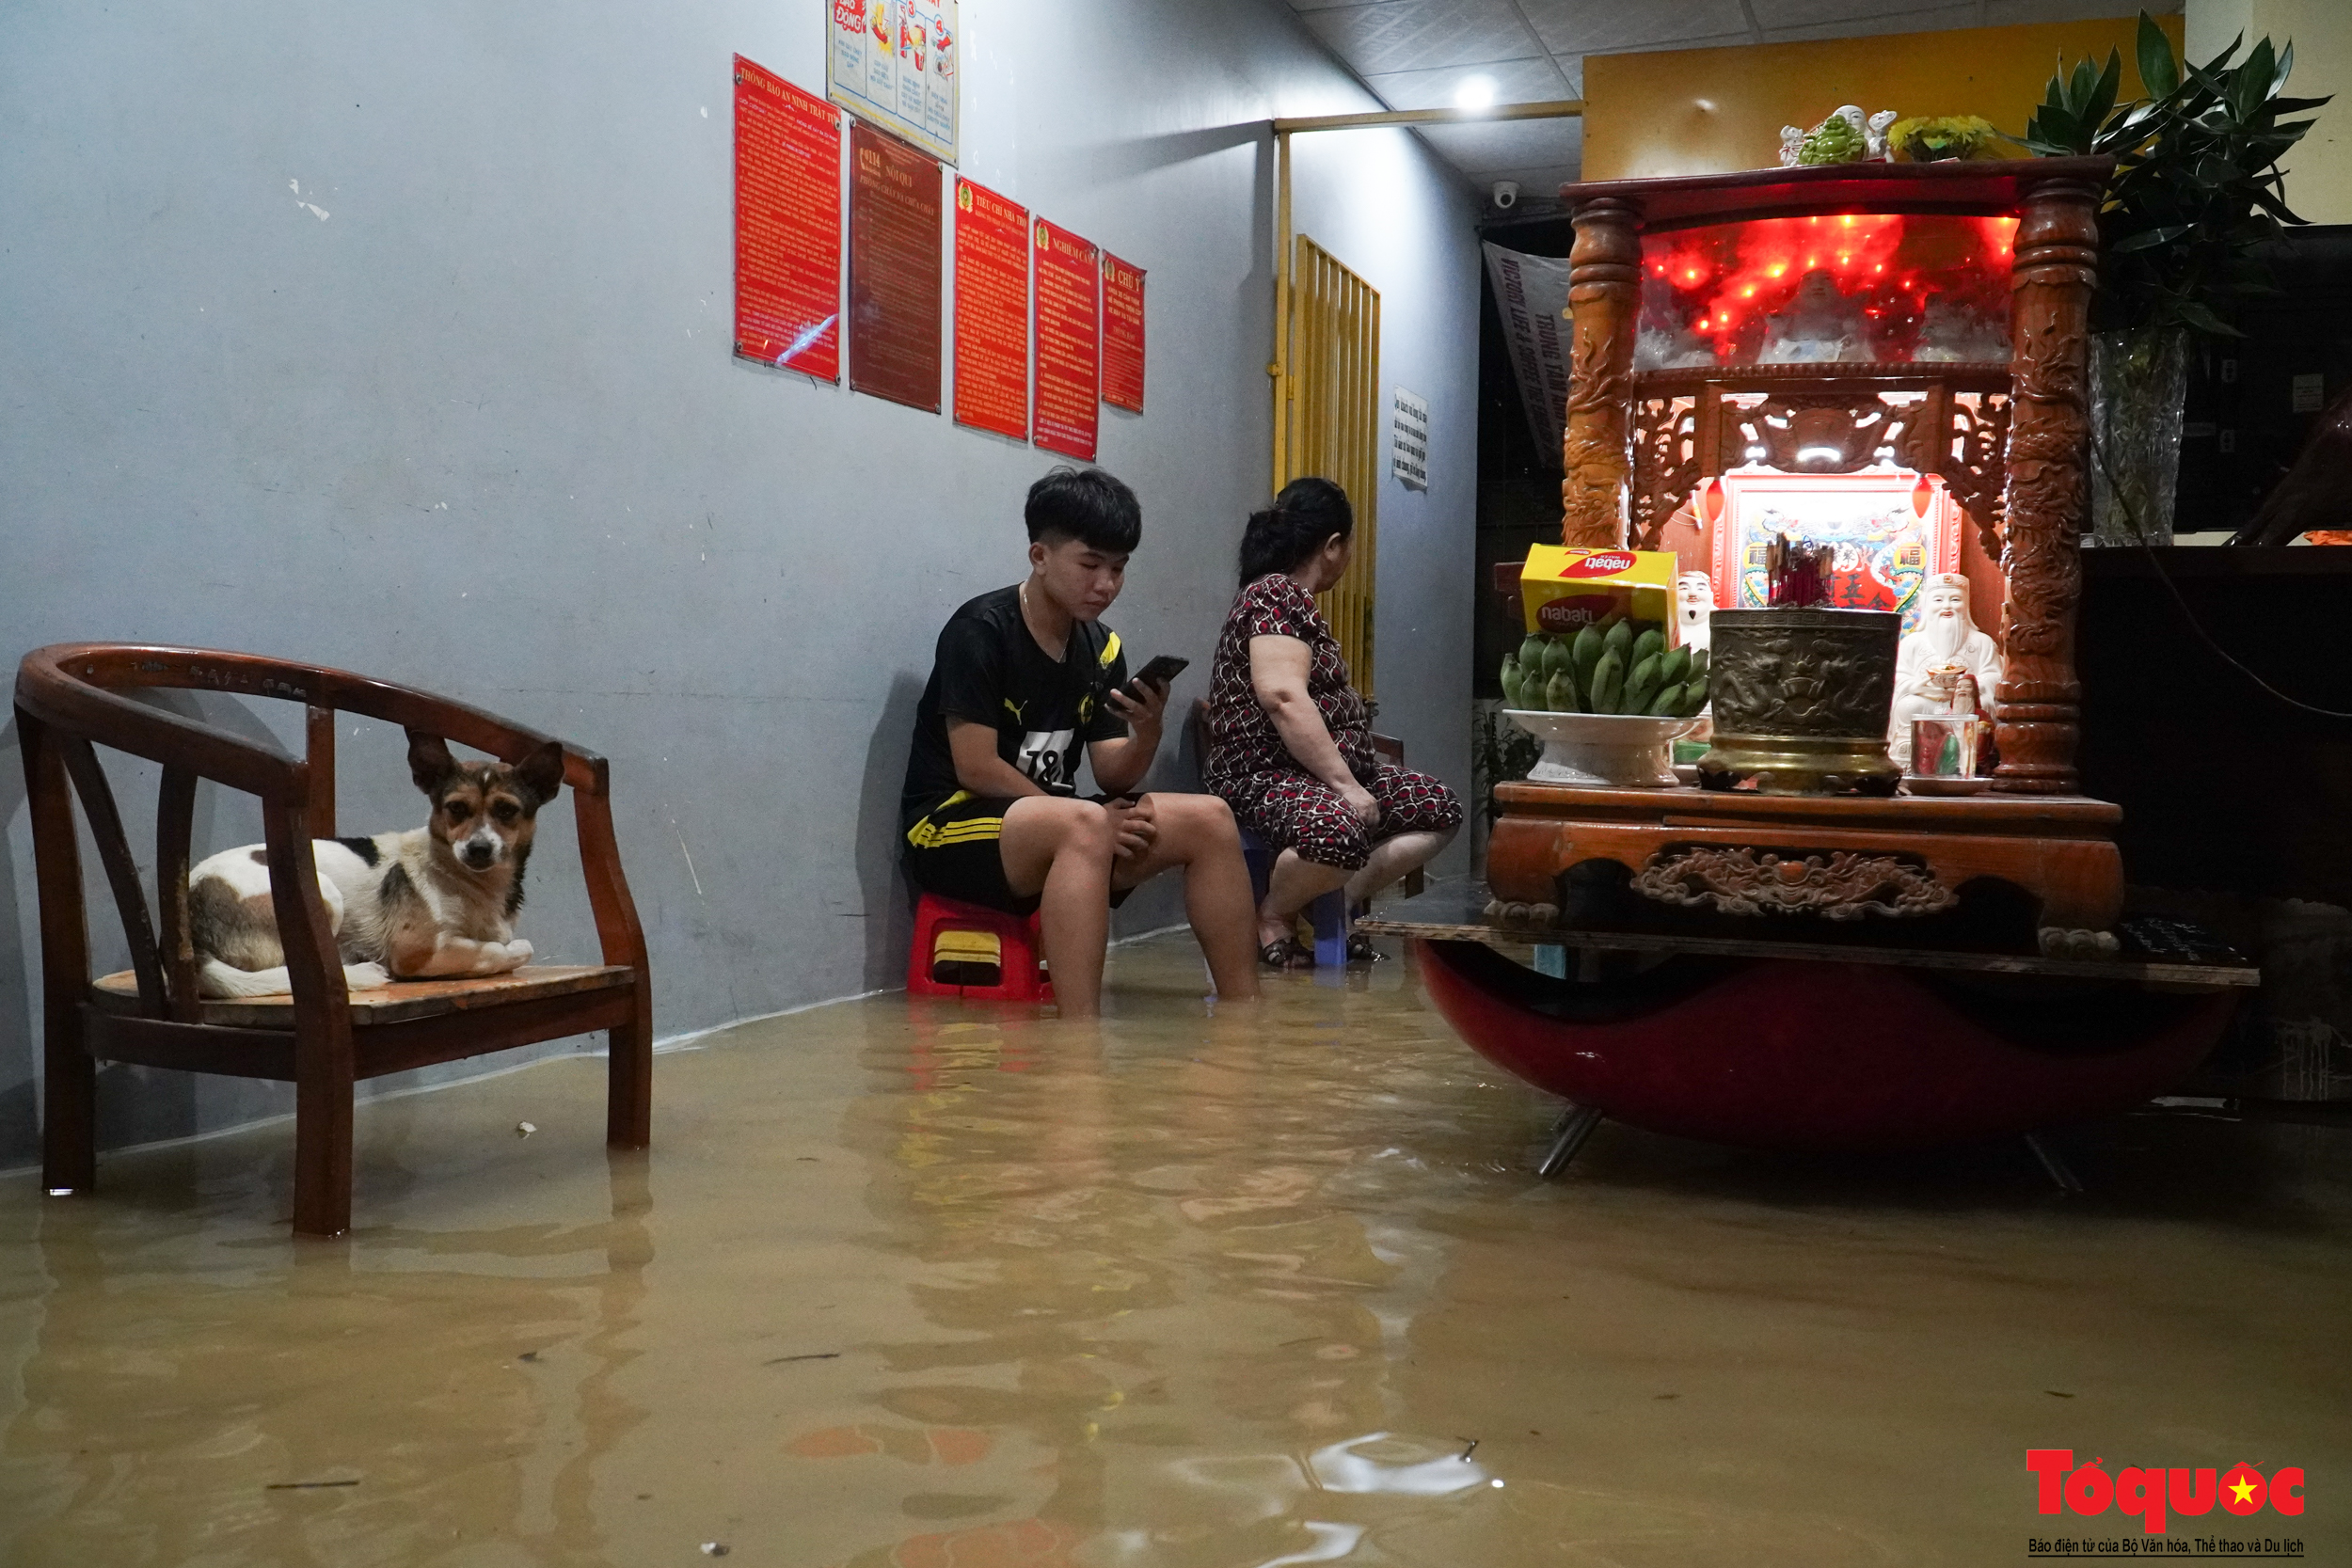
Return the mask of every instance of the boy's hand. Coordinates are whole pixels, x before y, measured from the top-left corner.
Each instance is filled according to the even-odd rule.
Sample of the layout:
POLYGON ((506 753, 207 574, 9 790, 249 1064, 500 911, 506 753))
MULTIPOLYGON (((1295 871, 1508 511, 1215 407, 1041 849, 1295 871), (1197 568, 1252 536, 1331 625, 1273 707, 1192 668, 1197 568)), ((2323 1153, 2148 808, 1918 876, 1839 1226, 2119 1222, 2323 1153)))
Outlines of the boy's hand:
POLYGON ((1155 732, 1162 728, 1169 689, 1167 685, 1137 680, 1131 683, 1134 691, 1141 696, 1132 695, 1128 688, 1113 688, 1106 692, 1105 701, 1114 712, 1135 728, 1155 732))
POLYGON ((1118 798, 1105 803, 1105 809, 1112 820, 1116 840, 1115 855, 1118 860, 1130 862, 1141 859, 1149 853, 1156 839, 1156 822, 1149 797, 1132 801, 1118 798))

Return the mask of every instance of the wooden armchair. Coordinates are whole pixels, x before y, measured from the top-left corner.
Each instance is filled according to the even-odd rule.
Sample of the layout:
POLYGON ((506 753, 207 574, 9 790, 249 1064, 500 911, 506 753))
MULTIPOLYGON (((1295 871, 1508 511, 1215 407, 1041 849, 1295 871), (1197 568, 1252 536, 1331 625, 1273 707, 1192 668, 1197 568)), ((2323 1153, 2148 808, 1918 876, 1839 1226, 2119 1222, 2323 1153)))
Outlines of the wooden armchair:
POLYGON ((314 870, 311 839, 335 836, 334 714, 341 709, 431 733, 516 764, 550 738, 467 705, 351 673, 206 649, 93 643, 51 645, 24 657, 14 693, 35 847, 44 991, 43 1184, 52 1195, 89 1190, 95 1181, 95 1061, 103 1060, 292 1082, 296 1085, 294 1230, 306 1235, 339 1235, 350 1226, 354 1082, 564 1036, 610 1031, 608 1145, 635 1149, 649 1143, 651 1015, 646 947, 613 842, 605 759, 566 744, 564 763, 603 965, 531 968, 483 979, 411 982, 349 994, 314 870), (292 985, 292 998, 199 999, 186 902, 195 791, 199 777, 261 797, 272 894, 292 985), (305 759, 129 699, 122 692, 148 688, 193 689, 301 702, 309 707, 305 759), (92 748, 98 743, 162 765, 155 847, 160 941, 111 790, 92 748), (133 956, 130 975, 91 979, 72 797, 78 793, 133 956))

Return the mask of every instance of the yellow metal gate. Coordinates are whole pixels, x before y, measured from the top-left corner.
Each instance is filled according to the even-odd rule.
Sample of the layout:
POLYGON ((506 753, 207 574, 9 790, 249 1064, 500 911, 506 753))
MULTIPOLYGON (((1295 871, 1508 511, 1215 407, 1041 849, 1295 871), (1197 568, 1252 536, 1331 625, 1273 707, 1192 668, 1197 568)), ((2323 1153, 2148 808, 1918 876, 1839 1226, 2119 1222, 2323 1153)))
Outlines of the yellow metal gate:
POLYGON ((1369 696, 1374 690, 1374 612, 1377 531, 1380 297, 1376 290, 1304 235, 1297 236, 1287 299, 1278 299, 1281 316, 1275 424, 1275 487, 1307 475, 1327 478, 1343 486, 1355 510, 1356 527, 1352 562, 1343 580, 1322 596, 1321 607, 1346 656, 1357 689, 1369 696))

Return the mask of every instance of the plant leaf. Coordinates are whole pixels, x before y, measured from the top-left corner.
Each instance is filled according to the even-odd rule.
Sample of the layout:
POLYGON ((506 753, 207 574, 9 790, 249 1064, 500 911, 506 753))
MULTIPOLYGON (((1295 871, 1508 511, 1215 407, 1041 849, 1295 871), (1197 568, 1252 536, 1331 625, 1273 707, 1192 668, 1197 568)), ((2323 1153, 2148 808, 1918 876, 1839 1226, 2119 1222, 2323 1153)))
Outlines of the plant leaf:
POLYGON ((2181 79, 2169 40, 2145 10, 2139 13, 2137 40, 2137 63, 2144 88, 2152 97, 2163 98, 2178 90, 2181 79))
POLYGON ((2143 230, 2122 239, 2108 247, 2111 254, 2123 254, 2169 244, 2190 231, 2190 225, 2171 225, 2143 230))
POLYGON ((2192 299, 2176 298, 2171 301, 2173 312, 2181 321, 2201 331, 2221 336, 2243 336, 2238 330, 2217 316, 2205 306, 2192 299))
POLYGON ((2054 149, 2057 156, 2089 150, 2088 142, 2081 123, 2072 112, 2056 103, 2044 103, 2026 130, 2030 144, 2036 138, 2054 149))
POLYGON ((2094 84, 2091 98, 2083 117, 2086 124, 2094 127, 2103 125, 2113 110, 2120 88, 2122 65, 2120 52, 2111 48, 2107 63, 2094 84))
POLYGON ((2270 78, 2275 69, 2275 57, 2270 40, 2266 37, 2257 42, 2248 61, 2233 71, 2230 83, 2229 101, 2235 117, 2242 121, 2256 116, 2267 93, 2270 78))

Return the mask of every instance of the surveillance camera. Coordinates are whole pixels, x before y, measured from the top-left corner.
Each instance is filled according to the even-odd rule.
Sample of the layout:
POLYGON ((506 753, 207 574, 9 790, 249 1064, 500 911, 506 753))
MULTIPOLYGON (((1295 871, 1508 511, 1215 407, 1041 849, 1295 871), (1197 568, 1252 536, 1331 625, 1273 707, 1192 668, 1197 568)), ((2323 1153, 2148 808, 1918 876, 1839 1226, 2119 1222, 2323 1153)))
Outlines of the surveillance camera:
POLYGON ((1518 182, 1510 181, 1498 181, 1492 187, 1492 200, 1495 207, 1503 210, 1511 209, 1518 199, 1519 188, 1518 182))

